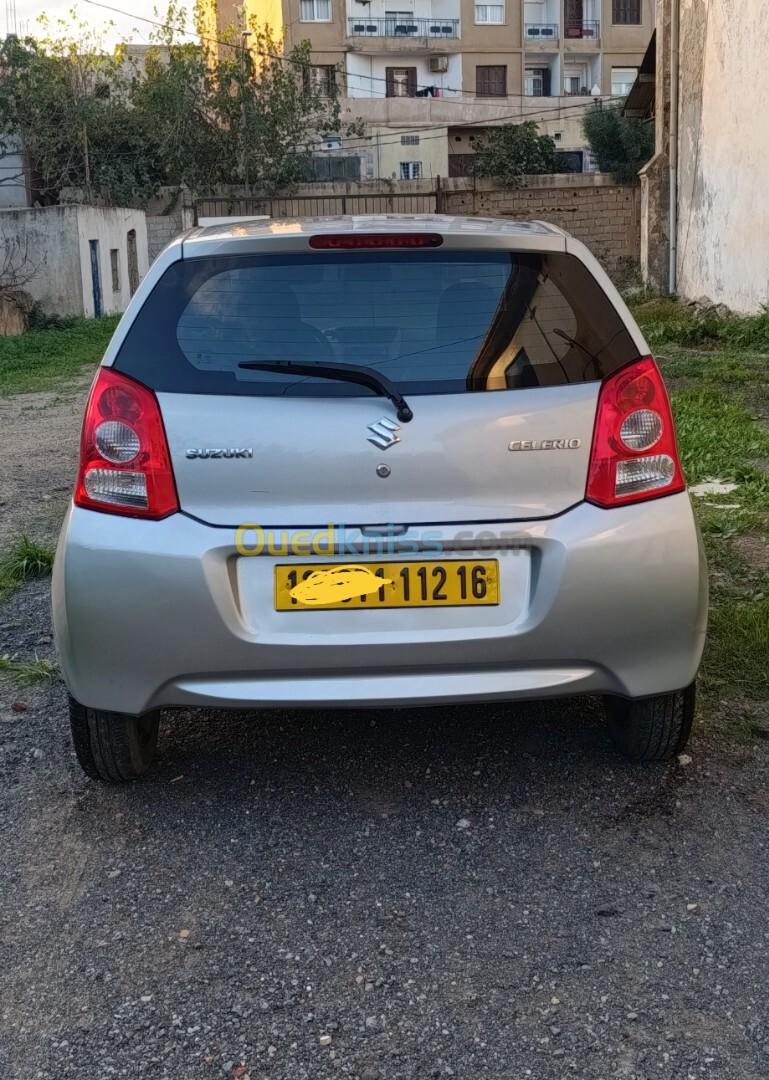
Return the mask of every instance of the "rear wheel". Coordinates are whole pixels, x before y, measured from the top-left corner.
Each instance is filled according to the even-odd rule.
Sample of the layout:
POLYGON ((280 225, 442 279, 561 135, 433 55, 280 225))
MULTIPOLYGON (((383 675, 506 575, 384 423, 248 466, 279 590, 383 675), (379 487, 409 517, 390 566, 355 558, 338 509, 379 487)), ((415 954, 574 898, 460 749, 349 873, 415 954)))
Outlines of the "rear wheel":
POLYGON ((92 778, 110 783, 125 783, 137 778, 147 771, 155 756, 159 724, 159 713, 155 712, 138 717, 126 714, 86 708, 70 696, 69 706, 72 737, 77 758, 84 772, 92 778))
POLYGON ((613 699, 610 703, 610 728, 613 740, 625 756, 636 762, 657 762, 671 759, 683 750, 689 738, 694 717, 696 693, 694 682, 687 689, 671 693, 637 700, 613 699))

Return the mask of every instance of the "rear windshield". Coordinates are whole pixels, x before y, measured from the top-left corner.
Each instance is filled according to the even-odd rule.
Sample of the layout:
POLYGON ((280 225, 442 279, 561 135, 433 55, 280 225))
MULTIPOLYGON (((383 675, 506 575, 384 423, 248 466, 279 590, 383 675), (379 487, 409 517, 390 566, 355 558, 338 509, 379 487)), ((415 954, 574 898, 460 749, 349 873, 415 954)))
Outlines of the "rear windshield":
POLYGON ((165 272, 138 314, 118 354, 115 367, 158 391, 215 394, 322 396, 359 396, 374 393, 358 385, 309 376, 248 370, 238 366, 241 362, 274 360, 362 365, 383 373, 404 395, 491 391, 599 380, 639 355, 618 313, 583 264, 573 256, 424 250, 218 257, 178 261, 165 272))

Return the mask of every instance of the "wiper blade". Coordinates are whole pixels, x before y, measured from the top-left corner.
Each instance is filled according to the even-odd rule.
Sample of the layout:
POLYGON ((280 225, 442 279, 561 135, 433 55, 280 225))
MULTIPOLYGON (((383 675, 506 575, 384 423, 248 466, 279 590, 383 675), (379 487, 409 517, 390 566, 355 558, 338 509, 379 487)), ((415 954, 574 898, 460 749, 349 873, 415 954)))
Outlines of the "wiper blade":
POLYGON ((406 400, 389 379, 377 371, 369 367, 336 363, 307 363, 288 361, 246 361, 238 363, 238 367, 242 369, 301 375, 355 383, 368 387, 380 396, 387 397, 395 406, 398 419, 404 423, 412 420, 413 413, 406 400))

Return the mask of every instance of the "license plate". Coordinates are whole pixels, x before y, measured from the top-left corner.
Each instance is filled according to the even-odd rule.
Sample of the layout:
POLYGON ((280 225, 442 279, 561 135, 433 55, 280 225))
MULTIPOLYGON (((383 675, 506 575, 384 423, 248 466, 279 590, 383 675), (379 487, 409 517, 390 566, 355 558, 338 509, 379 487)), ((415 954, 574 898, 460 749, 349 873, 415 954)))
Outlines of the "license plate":
POLYGON ((458 560, 436 561, 407 561, 407 562, 282 565, 275 566, 275 609, 279 611, 319 610, 361 608, 444 607, 490 605, 499 605, 499 569, 497 560, 458 560), (384 580, 380 587, 372 576, 384 580), (346 599, 334 599, 335 594, 346 599), (353 589, 357 595, 348 595, 353 589))

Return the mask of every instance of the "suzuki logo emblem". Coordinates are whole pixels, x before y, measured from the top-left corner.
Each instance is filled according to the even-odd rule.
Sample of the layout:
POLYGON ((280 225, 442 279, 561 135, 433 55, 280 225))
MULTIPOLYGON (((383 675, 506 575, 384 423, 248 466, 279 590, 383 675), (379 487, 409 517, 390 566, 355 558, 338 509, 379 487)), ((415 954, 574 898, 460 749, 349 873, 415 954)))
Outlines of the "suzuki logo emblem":
POLYGON ((400 426, 385 416, 370 425, 366 428, 372 433, 368 437, 368 441, 380 449, 384 450, 388 449, 400 441, 400 437, 398 433, 400 430, 400 426))

